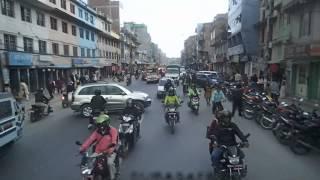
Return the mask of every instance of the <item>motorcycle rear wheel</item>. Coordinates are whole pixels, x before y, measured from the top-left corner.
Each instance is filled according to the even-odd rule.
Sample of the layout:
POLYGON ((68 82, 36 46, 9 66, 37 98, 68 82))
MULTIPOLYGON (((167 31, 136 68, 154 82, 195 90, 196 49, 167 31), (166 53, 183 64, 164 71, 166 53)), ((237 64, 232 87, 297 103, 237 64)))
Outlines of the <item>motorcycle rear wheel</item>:
POLYGON ((296 141, 292 141, 290 144, 290 147, 291 151, 298 155, 304 155, 308 154, 311 150, 311 149, 303 145, 296 141))
MULTIPOLYGON (((244 117, 248 120, 253 120, 254 118, 254 112, 250 113, 251 112, 247 112, 247 109, 244 109, 243 113, 244 117)), ((253 110, 252 109, 252 111, 253 111, 253 110)))
POLYGON ((175 124, 173 121, 174 120, 170 120, 169 122, 171 133, 172 134, 176 133, 175 132, 175 126, 174 128, 175 124))

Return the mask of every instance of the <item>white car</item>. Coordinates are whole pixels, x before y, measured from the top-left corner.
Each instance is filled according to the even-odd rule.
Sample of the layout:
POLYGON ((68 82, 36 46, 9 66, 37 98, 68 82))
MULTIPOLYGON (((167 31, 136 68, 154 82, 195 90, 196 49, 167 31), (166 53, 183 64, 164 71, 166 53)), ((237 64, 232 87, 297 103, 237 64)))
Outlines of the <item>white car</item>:
POLYGON ((147 84, 152 83, 158 83, 160 78, 159 75, 158 75, 155 73, 149 73, 151 74, 147 74, 146 78, 146 82, 147 84))

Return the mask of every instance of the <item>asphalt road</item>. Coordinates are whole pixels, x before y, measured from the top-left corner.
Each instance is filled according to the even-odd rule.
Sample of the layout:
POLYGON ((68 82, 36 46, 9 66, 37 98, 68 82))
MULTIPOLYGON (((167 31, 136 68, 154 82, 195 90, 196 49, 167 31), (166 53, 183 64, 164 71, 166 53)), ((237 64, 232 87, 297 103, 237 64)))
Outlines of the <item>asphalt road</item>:
MULTIPOLYGON (((130 89, 143 91, 149 93, 154 99, 152 106, 146 110, 141 130, 142 136, 137 145, 134 151, 130 153, 128 158, 123 161, 121 173, 121 180, 129 180, 132 172, 143 172, 147 174, 154 172, 181 172, 186 173, 211 172, 210 161, 208 151, 208 141, 205 137, 206 127, 212 118, 210 108, 206 106, 204 102, 201 103, 200 114, 197 116, 191 113, 186 104, 187 98, 184 104, 180 109, 181 119, 181 124, 178 124, 174 135, 171 134, 164 120, 164 112, 160 101, 156 99, 156 85, 147 85, 143 82, 138 81, 133 83, 130 89)), ((68 109, 63 109, 57 106, 55 112, 48 117, 38 122, 26 124, 23 138, 16 142, 13 146, 4 148, 0 150, 0 180, 55 180, 59 179, 66 180, 76 180, 80 179, 79 166, 80 156, 76 156, 79 148, 73 142, 85 139, 90 133, 87 129, 87 120, 82 118, 68 109)), ((314 180, 318 180, 320 176, 320 154, 313 153, 306 156, 296 156, 286 147, 278 143, 271 133, 260 128, 254 123, 235 116, 235 121, 245 133, 252 133, 249 139, 250 145, 249 149, 245 150, 248 167, 248 175, 246 179, 255 180, 299 180, 303 179, 314 180)), ((230 109, 230 104, 226 103, 225 108, 230 109)), ((117 119, 112 122, 117 125, 117 119)))

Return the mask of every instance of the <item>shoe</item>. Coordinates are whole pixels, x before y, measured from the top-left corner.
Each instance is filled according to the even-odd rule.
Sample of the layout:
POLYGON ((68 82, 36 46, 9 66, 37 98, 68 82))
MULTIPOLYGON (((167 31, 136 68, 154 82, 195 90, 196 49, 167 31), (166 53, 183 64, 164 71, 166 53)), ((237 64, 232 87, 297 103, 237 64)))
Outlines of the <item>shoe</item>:
POLYGON ((91 124, 89 124, 88 127, 89 130, 92 129, 93 125, 91 124))

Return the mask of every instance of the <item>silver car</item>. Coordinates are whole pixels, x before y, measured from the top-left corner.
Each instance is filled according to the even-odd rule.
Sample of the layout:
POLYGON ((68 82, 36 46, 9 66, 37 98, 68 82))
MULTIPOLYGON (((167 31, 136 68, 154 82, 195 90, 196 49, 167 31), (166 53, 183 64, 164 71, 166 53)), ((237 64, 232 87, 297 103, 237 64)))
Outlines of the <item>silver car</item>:
POLYGON ((116 112, 121 111, 125 108, 127 99, 131 99, 130 98, 134 100, 132 101, 142 108, 146 108, 146 107, 150 106, 152 101, 148 94, 141 92, 133 91, 129 90, 124 87, 117 84, 99 83, 94 83, 78 87, 74 93, 73 92, 71 107, 72 110, 80 112, 83 117, 89 117, 92 111, 90 104, 92 98, 95 94, 95 90, 101 90, 102 96, 107 99, 107 103, 106 108, 108 112, 116 112))

